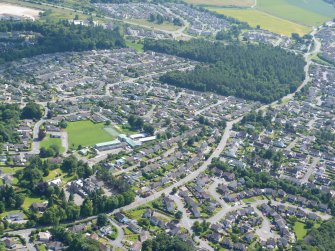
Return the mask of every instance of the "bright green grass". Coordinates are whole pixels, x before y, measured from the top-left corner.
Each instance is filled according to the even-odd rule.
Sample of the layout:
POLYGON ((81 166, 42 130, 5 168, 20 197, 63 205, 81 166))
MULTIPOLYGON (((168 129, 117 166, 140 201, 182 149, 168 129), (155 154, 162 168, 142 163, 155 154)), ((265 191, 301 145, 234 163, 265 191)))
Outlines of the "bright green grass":
POLYGON ((135 43, 128 40, 127 39, 126 44, 127 46, 131 48, 133 48, 139 52, 143 52, 144 50, 143 51, 144 46, 143 44, 135 43))
POLYGON ((131 211, 126 214, 128 214, 130 218, 138 220, 139 219, 142 217, 146 210, 147 209, 140 209, 132 211, 131 211))
POLYGON ((105 125, 103 124, 105 123, 98 123, 96 124, 89 120, 85 120, 87 121, 70 122, 67 127, 66 130, 68 132, 69 140, 69 147, 75 149, 80 145, 84 147, 87 146, 92 146, 95 144, 113 140, 116 139, 104 130, 105 125))
POLYGON ((111 126, 107 126, 109 127, 105 127, 104 129, 107 133, 113 137, 115 137, 115 138, 119 136, 120 134, 120 132, 115 128, 111 126))
POLYGON ((56 177, 65 175, 61 169, 59 168, 55 169, 50 171, 48 176, 44 177, 43 176, 43 181, 49 181, 55 179, 56 177))
POLYGON ((23 212, 21 211, 23 210, 10 210, 12 211, 7 211, 0 214, 0 219, 1 219, 7 215, 13 213, 23 212))
POLYGON ((25 197, 24 204, 23 202, 22 208, 25 209, 29 209, 29 207, 30 207, 32 203, 37 202, 43 202, 47 200, 42 200, 41 198, 25 197))
POLYGON ((308 26, 318 26, 331 19, 335 16, 335 8, 321 0, 258 0, 257 5, 257 9, 265 12, 271 15, 285 19, 297 23, 308 26))
POLYGON ((306 235, 307 233, 306 224, 301 222, 297 221, 294 226, 294 231, 298 240, 302 240, 306 235))
POLYGON ((63 153, 65 149, 64 148, 62 145, 61 139, 59 138, 51 138, 49 134, 40 142, 40 148, 45 147, 43 148, 48 148, 52 145, 56 145, 60 150, 61 153, 63 153))
POLYGON ((209 8, 209 10, 222 14, 233 17, 241 21, 247 22, 251 26, 255 28, 258 24, 263 29, 271 31, 275 33, 284 35, 289 36, 293 33, 297 33, 300 35, 304 35, 311 32, 312 28, 289 21, 266 13, 255 9, 248 9, 226 8, 209 8))
POLYGON ((37 246, 38 251, 47 251, 46 247, 42 244, 38 245, 37 246))
POLYGON ((15 173, 18 171, 23 169, 25 167, 0 167, 0 170, 4 173, 6 174, 15 173))

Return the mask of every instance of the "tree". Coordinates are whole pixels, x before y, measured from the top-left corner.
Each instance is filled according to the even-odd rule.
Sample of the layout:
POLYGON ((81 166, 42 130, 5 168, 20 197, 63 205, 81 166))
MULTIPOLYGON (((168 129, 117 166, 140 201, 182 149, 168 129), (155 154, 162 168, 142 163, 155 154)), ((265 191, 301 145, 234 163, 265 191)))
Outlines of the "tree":
POLYGON ((93 204, 92 200, 88 199, 85 199, 81 207, 81 215, 83 216, 87 216, 85 217, 93 215, 93 204))
POLYGON ((30 102, 26 104, 26 105, 23 109, 21 114, 21 118, 24 119, 33 119, 38 120, 42 118, 43 114, 42 110, 41 109, 40 105, 37 104, 33 102, 30 102))
POLYGON ((78 165, 78 161, 75 156, 72 156, 72 155, 64 159, 62 165, 61 164, 61 169, 69 173, 75 173, 77 169, 78 165))
POLYGON ((183 213, 181 211, 177 211, 175 214, 176 219, 180 220, 183 216, 183 213))
POLYGON ((155 129, 151 124, 145 123, 143 127, 144 132, 150 135, 153 135, 155 131, 155 129))
POLYGON ((47 208, 42 217, 42 221, 46 224, 50 224, 55 226, 59 224, 59 222, 63 219, 65 219, 65 211, 60 207, 54 205, 54 206, 47 208))
POLYGON ((38 138, 40 141, 44 139, 45 138, 47 134, 46 135, 46 130, 40 128, 38 134, 38 138))
POLYGON ((67 123, 63 118, 59 123, 59 125, 58 123, 59 127, 63 129, 67 128, 67 123))
POLYGON ((107 215, 103 213, 104 214, 99 214, 97 217, 97 223, 96 221, 97 226, 102 227, 107 225, 109 221, 108 218, 108 216, 107 215))
POLYGON ((157 235, 155 239, 145 241, 142 246, 142 250, 145 251, 174 251, 172 250, 179 251, 195 251, 195 248, 191 245, 185 242, 179 238, 177 237, 173 237, 169 236, 164 233, 157 235))

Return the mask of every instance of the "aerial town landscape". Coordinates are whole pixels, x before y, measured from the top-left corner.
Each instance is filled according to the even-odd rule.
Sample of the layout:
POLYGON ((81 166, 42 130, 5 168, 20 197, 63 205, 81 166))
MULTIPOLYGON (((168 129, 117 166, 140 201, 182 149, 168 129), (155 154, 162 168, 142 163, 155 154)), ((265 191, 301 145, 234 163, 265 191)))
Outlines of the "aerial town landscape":
POLYGON ((208 0, 167 1, 123 0, 39 0, 0 0, 0 204, 0 250, 84 250, 178 251, 249 250, 335 250, 335 106, 335 0, 291 0, 208 0), (264 13, 270 17, 262 21, 264 13), (271 3, 279 9, 270 9, 271 3), (292 10, 297 14, 293 19, 292 10))

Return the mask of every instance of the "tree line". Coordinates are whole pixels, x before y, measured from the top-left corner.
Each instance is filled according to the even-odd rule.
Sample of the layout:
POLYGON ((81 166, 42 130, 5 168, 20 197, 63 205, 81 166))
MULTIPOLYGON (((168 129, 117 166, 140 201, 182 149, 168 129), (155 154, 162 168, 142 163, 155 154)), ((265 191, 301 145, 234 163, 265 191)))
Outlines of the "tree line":
POLYGON ((294 245, 293 250, 294 251, 320 250, 324 251, 329 250, 334 250, 335 244, 335 223, 334 219, 332 219, 328 221, 323 223, 320 227, 316 229, 312 229, 304 239, 299 241, 294 245))
POLYGON ((305 77, 304 70, 305 63, 302 57, 286 51, 280 48, 264 45, 241 44, 239 43, 228 45, 219 42, 213 43, 208 41, 197 39, 189 41, 157 40, 146 40, 144 44, 144 49, 173 55, 201 62, 194 70, 185 72, 175 71, 167 73, 160 78, 162 82, 180 87, 187 88, 199 91, 209 91, 228 96, 232 95, 241 98, 258 101, 265 103, 269 103, 278 99, 296 90, 305 77))
POLYGON ((29 220, 26 226, 31 227, 37 224, 46 225, 58 225, 60 222, 76 220, 82 217, 86 217, 96 215, 101 213, 110 212, 133 202, 135 198, 135 194, 129 185, 122 177, 116 178, 102 168, 92 168, 82 161, 78 161, 74 156, 69 156, 63 160, 62 164, 52 164, 47 160, 43 160, 39 157, 35 157, 29 160, 29 165, 24 169, 17 172, 16 175, 20 189, 25 189, 20 192, 15 192, 12 187, 4 186, 0 188, 0 213, 6 210, 20 209, 24 201, 24 196, 31 195, 48 200, 48 206, 41 218, 39 212, 32 210, 25 210, 25 214, 27 215, 29 220), (60 167, 65 174, 70 177, 81 178, 89 178, 95 171, 98 177, 108 177, 108 179, 104 179, 109 187, 112 187, 115 192, 112 196, 105 195, 103 189, 98 189, 88 194, 81 206, 77 206, 74 202, 74 197, 72 193, 68 199, 63 189, 57 186, 51 186, 42 179, 49 175, 50 170, 54 170, 60 167))
POLYGON ((1 22, 0 27, 0 32, 27 31, 35 32, 41 34, 37 38, 37 42, 34 46, 21 47, 17 47, 0 55, 0 62, 5 62, 15 60, 26 57, 30 57, 42 54, 59 52, 74 51, 81 51, 97 49, 106 49, 126 47, 124 39, 121 35, 119 29, 117 28, 112 31, 105 29, 101 26, 95 26, 93 25, 89 26, 75 25, 66 20, 56 22, 43 22, 22 21, 18 22, 12 21, 1 22))

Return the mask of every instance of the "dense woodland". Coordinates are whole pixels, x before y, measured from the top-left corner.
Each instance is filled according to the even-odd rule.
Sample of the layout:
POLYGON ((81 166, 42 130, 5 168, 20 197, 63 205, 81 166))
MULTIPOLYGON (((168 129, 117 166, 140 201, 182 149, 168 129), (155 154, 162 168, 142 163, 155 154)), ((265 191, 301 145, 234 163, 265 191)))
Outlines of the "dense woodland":
POLYGON ((232 95, 237 97, 269 103, 295 91, 304 78, 304 67, 305 63, 302 57, 286 51, 282 49, 264 45, 244 45, 240 44, 228 45, 221 43, 214 43, 202 40, 180 41, 164 40, 158 41, 150 40, 146 40, 143 49, 175 55, 189 59, 199 61, 203 63, 195 68, 193 71, 183 72, 176 71, 165 74, 161 77, 161 81, 175 86, 187 88, 199 91, 210 91, 225 95, 232 95))
POLYGON ((19 136, 15 128, 18 125, 21 114, 21 110, 17 104, 6 104, 2 103, 4 104, 0 104, 0 143, 10 142, 13 143, 17 143, 20 141, 19 136))
POLYGON ((30 57, 42 54, 49 53, 72 51, 81 51, 97 49, 107 49, 125 47, 125 42, 118 29, 111 31, 99 26, 84 26, 71 24, 67 21, 60 21, 57 23, 47 23, 26 21, 16 22, 9 21, 7 22, 1 22, 0 27, 0 32, 25 31, 29 31, 41 34, 37 39, 37 43, 33 46, 17 47, 0 55, 0 63, 3 62, 10 61, 26 57, 30 57))
POLYGON ((148 240, 143 243, 142 250, 145 251, 194 251, 195 249, 189 244, 177 237, 172 237, 165 234, 161 234, 151 240, 148 240))
POLYGON ((305 240, 299 241, 297 242, 293 249, 295 251, 307 251, 314 250, 327 251, 334 250, 335 244, 335 223, 334 219, 333 219, 324 223, 317 229, 312 229, 309 233, 304 239, 305 240))

